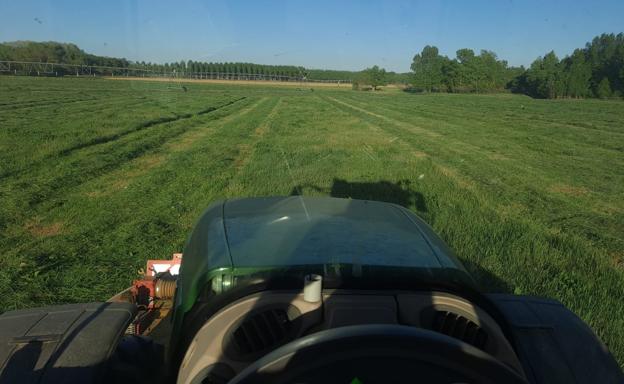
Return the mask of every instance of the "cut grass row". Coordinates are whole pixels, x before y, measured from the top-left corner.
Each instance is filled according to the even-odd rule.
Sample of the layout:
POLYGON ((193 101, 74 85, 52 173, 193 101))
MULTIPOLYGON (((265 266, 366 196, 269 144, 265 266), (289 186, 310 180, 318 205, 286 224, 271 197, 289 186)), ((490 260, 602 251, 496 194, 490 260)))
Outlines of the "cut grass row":
POLYGON ((229 115, 232 111, 245 105, 245 99, 240 105, 230 104, 223 108, 223 112, 216 108, 214 113, 198 115, 185 119, 149 125, 149 129, 139 130, 134 129, 125 135, 118 136, 115 140, 105 140, 100 143, 78 149, 64 156, 59 156, 54 160, 47 158, 35 164, 25 176, 23 171, 5 178, 0 190, 4 196, 19 196, 19 199, 12 199, 0 209, 3 220, 0 224, 0 228, 23 220, 30 210, 39 206, 54 206, 67 191, 91 179, 113 170, 125 163, 157 149, 164 144, 189 130, 199 127, 209 121, 219 119, 229 115))
POLYGON ((134 97, 118 100, 113 97, 78 109, 75 104, 64 108, 55 108, 54 113, 50 114, 51 108, 35 111, 1 112, 3 127, 0 137, 3 149, 0 153, 0 159, 3 165, 0 173, 4 174, 30 167, 32 161, 83 146, 107 137, 114 138, 118 135, 143 128, 155 123, 187 117, 195 113, 205 113, 230 101, 239 99, 223 95, 186 102, 182 101, 166 104, 159 98, 145 96, 140 93, 134 97), (28 141, 30 145, 26 146, 21 145, 23 141, 28 141), (36 147, 38 151, 32 151, 36 147))

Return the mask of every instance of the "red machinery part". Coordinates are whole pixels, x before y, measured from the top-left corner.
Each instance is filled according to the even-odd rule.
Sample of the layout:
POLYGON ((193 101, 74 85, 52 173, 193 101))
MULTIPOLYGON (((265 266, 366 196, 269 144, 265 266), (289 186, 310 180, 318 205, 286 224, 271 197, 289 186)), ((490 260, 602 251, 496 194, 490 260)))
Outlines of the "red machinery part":
POLYGON ((151 307, 155 298, 164 299, 172 299, 175 292, 175 280, 167 279, 160 279, 155 277, 159 274, 168 272, 172 276, 178 276, 182 258, 182 253, 174 253, 171 260, 148 260, 145 274, 143 279, 135 280, 131 288, 131 293, 134 298, 137 305, 142 306, 151 307))

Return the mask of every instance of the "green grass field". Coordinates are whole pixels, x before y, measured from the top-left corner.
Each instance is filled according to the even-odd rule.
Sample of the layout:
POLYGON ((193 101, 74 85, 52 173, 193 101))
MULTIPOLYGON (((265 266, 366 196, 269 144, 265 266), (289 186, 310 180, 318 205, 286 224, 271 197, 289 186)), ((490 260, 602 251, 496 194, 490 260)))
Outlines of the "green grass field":
POLYGON ((129 285, 147 258, 165 258, 180 250, 200 213, 214 200, 240 196, 305 194, 384 200, 407 206, 427 221, 447 241, 485 289, 558 298, 590 324, 624 366, 624 102, 583 100, 537 100, 515 95, 417 95, 397 91, 363 92, 324 89, 306 90, 273 87, 188 84, 185 93, 178 84, 87 79, 61 79, 0 77, 0 306, 2 310, 53 303, 103 300, 129 285))

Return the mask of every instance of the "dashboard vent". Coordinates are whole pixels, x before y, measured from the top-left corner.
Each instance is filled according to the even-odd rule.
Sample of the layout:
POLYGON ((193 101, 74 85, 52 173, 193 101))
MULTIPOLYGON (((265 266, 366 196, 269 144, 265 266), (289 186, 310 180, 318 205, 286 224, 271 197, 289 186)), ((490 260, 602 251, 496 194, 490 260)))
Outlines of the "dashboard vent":
POLYGON ((230 335, 230 353, 239 359, 251 358, 261 353, 267 352, 288 341, 294 338, 294 334, 297 328, 293 319, 297 317, 297 313, 290 313, 297 308, 292 307, 288 308, 276 308, 268 309, 253 313, 239 324, 230 335))
POLYGON ((475 323, 467 318, 449 311, 436 311, 434 315, 431 329, 435 331, 463 341, 476 347, 483 350, 487 342, 488 335, 484 330, 475 323))

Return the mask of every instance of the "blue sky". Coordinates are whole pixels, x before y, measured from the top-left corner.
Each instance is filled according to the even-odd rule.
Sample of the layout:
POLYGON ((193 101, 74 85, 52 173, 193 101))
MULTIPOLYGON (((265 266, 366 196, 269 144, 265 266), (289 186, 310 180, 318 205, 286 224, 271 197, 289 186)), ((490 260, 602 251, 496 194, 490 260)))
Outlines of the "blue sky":
POLYGON ((296 1, 215 1, 201 0, 179 1, 73 1, 51 0, 46 1, 0 0, 0 41, 28 40, 73 42, 90 53, 139 60, 162 62, 183 60, 220 61, 241 61, 261 63, 302 65, 310 68, 359 69, 376 64, 393 71, 408 71, 412 57, 427 44, 437 45, 442 54, 453 56, 458 48, 491 49, 512 65, 527 64, 552 49, 560 56, 564 56, 602 32, 624 32, 624 0, 602 1, 528 1, 512 0, 486 1, 413 1, 391 0, 330 1, 320 0, 296 1))

